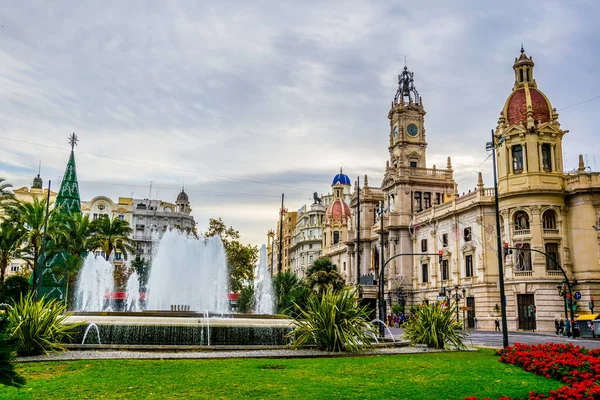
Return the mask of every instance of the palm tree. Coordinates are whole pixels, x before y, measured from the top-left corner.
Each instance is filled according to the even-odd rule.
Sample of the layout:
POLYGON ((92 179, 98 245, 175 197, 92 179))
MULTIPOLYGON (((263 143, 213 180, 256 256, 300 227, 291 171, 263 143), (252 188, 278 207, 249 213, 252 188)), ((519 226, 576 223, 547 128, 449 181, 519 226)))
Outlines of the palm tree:
POLYGON ((9 190, 12 186, 11 184, 7 182, 4 178, 0 178, 0 208, 9 204, 10 201, 14 199, 13 193, 9 190))
MULTIPOLYGON (((24 245, 21 250, 22 258, 25 259, 32 268, 34 279, 37 275, 38 270, 38 260, 40 256, 44 231, 44 226, 46 214, 46 199, 33 198, 33 202, 17 202, 11 205, 7 208, 7 212, 9 219, 23 227, 25 230, 24 240, 23 241, 24 245)), ((48 218, 48 231, 51 232, 53 219, 54 210, 50 210, 48 218)))
POLYGON ((286 271, 277 274, 273 279, 273 288, 277 312, 277 313, 282 314, 292 315, 296 314, 298 310, 294 307, 294 303, 301 308, 305 303, 309 294, 309 290, 299 278, 291 271, 286 271))
MULTIPOLYGON (((87 253, 96 249, 101 245, 99 237, 96 234, 96 224, 90 219, 89 215, 84 215, 80 213, 66 214, 68 213, 57 213, 55 219, 55 229, 51 246, 49 246, 49 251, 65 252, 66 256, 64 260, 64 265, 57 271, 59 275, 66 274, 67 284, 66 289, 69 297, 73 297, 69 289, 73 284, 83 264, 84 258, 87 253)), ((73 303, 70 298, 69 304, 73 303)))
POLYGON ((313 262, 313 264, 307 269, 307 281, 310 288, 318 294, 324 293, 328 289, 335 291, 341 290, 345 285, 344 278, 339 273, 336 266, 328 258, 321 257, 313 262))
POLYGON ((120 250, 125 260, 127 259, 128 253, 134 251, 133 245, 134 241, 129 237, 133 231, 128 222, 114 217, 111 219, 107 216, 103 216, 98 219, 94 223, 98 240, 101 248, 106 255, 107 261, 114 250, 120 250))
POLYGON ((20 250, 20 248, 25 232, 22 226, 13 222, 13 221, 8 220, 0 223, 0 284, 4 282, 6 268, 7 268, 12 258, 17 256, 20 250))

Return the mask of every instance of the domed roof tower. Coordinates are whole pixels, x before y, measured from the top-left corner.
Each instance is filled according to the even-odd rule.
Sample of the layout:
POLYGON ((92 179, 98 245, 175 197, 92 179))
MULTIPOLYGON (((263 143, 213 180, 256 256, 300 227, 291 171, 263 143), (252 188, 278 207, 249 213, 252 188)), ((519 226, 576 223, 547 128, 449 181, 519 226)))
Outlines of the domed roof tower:
POLYGON ((545 123, 552 120, 552 107, 549 100, 537 87, 536 81, 533 77, 533 68, 535 64, 532 59, 525 54, 523 47, 521 47, 521 53, 519 57, 515 59, 513 67, 515 75, 515 82, 512 92, 507 99, 503 111, 503 116, 508 123, 513 124, 521 124, 526 125, 529 130, 536 124, 545 123))
POLYGON ((558 191, 564 186, 562 150, 562 138, 568 131, 561 129, 557 113, 549 100, 539 88, 534 78, 534 62, 521 45, 520 54, 515 60, 513 66, 515 79, 512 91, 509 95, 500 114, 497 127, 494 133, 497 151, 499 193, 503 195, 509 193, 513 194, 517 192, 530 193, 541 190, 558 191))
POLYGON ((189 199, 187 193, 185 193, 184 188, 183 186, 181 191, 178 195, 176 201, 177 211, 183 213, 187 214, 189 215, 191 211, 189 199))

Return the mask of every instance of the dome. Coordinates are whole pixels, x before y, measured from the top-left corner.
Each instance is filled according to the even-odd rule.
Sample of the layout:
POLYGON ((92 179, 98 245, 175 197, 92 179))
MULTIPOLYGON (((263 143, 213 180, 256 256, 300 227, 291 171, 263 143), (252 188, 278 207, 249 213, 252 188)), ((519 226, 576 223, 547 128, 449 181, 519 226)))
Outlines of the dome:
POLYGON ((342 168, 340 168, 340 173, 336 175, 335 176, 333 179, 332 186, 338 184, 347 185, 351 185, 351 182, 349 177, 342 172, 342 168))
POLYGON ((350 209, 347 203, 343 201, 338 199, 331 203, 328 208, 326 212, 326 219, 331 221, 344 223, 350 216, 350 209))
POLYGON ((176 203, 177 202, 189 202, 188 196, 185 192, 183 188, 182 189, 182 190, 177 197, 176 203))
POLYGON ((541 120, 542 123, 551 121, 551 108, 548 101, 542 93, 536 89, 531 87, 526 87, 515 90, 509 97, 505 109, 505 117, 508 123, 513 124, 518 124, 522 121, 525 125, 527 122, 527 114, 528 106, 531 106, 533 113, 533 118, 535 123, 541 120))

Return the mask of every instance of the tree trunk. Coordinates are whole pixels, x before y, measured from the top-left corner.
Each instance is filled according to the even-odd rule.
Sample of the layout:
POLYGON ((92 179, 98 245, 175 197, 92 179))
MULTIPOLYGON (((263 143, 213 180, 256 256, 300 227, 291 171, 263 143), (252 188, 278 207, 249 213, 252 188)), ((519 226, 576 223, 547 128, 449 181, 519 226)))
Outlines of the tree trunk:
POLYGON ((4 257, 3 256, 0 260, 0 284, 4 282, 5 276, 5 272, 8 265, 8 259, 7 259, 4 257))

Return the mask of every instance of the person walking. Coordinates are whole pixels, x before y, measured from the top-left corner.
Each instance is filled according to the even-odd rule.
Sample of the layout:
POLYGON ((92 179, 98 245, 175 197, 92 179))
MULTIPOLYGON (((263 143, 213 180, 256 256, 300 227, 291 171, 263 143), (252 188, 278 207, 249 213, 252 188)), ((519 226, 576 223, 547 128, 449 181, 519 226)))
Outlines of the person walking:
POLYGON ((560 329, 560 325, 558 319, 555 319, 555 325, 556 335, 559 335, 560 329))
POLYGON ((500 327, 500 323, 497 317, 494 322, 495 324, 495 331, 501 331, 500 327))
POLYGON ((562 335, 564 334, 565 324, 563 320, 561 319, 560 318, 559 325, 559 335, 563 336, 562 335))

